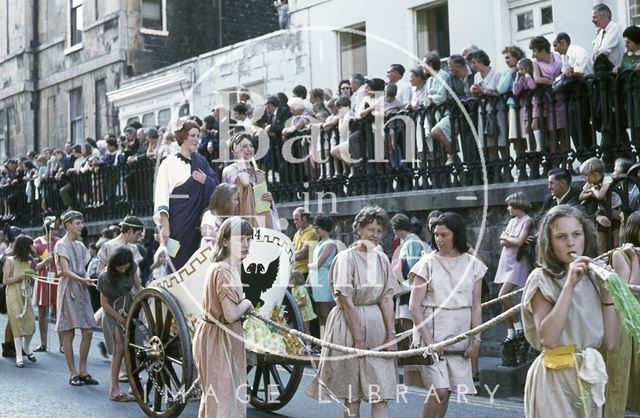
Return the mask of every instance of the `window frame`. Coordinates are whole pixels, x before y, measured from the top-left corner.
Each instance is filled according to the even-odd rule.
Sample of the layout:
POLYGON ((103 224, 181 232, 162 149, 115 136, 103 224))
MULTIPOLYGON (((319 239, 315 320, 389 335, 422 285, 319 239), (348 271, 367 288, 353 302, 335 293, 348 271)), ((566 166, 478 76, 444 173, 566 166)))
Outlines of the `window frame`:
POLYGON ((69 137, 71 141, 75 144, 79 143, 84 140, 85 127, 84 124, 84 104, 83 91, 82 87, 77 87, 69 90, 69 137), (79 104, 78 108, 79 114, 73 115, 74 106, 74 99, 73 97, 75 93, 79 94, 79 104), (81 133, 77 139, 75 133, 75 128, 78 124, 81 128, 81 133))
POLYGON ((0 160, 4 161, 7 157, 7 148, 8 140, 7 135, 8 127, 7 114, 8 114, 7 110, 2 108, 0 111, 0 160))
POLYGON ((143 4, 145 0, 140 0, 140 33, 148 35, 161 36, 168 36, 169 34, 167 27, 167 13, 166 0, 160 0, 161 14, 162 25, 162 29, 158 29, 146 28, 143 26, 144 22, 143 11, 143 4))
POLYGON ((65 55, 74 52, 83 48, 84 18, 84 0, 67 0, 67 47, 64 51, 65 55), (73 24, 72 19, 74 16, 74 10, 76 18, 80 16, 80 29, 75 31, 73 29, 73 24), (74 32, 80 32, 80 37, 79 41, 74 43, 74 32), (78 15, 78 9, 80 9, 80 13, 78 15))
MULTIPOLYGON (((416 55, 420 58, 424 57, 429 52, 436 49, 441 58, 448 57, 451 53, 451 32, 447 21, 447 37, 448 51, 439 51, 440 47, 431 48, 430 43, 427 31, 426 44, 427 51, 420 51, 420 38, 418 30, 418 13, 432 11, 437 8, 444 6, 446 9, 448 19, 449 16, 448 1, 443 1, 441 2, 436 2, 421 6, 414 9, 413 14, 415 29, 415 49, 416 55)), ((438 39, 433 43, 438 44, 438 39)))

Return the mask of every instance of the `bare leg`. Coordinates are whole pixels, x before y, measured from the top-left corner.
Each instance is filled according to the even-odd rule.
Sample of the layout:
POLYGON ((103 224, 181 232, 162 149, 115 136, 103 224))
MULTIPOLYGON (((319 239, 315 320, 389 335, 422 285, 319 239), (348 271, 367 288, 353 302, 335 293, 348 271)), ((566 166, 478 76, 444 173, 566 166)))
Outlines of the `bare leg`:
POLYGON ((47 347, 47 330, 48 312, 48 308, 45 304, 45 306, 38 306, 38 322, 41 344, 43 347, 47 347))
POLYGON ((73 330, 62 331, 64 353, 67 364, 69 371, 71 377, 78 375, 77 369, 75 367, 74 360, 73 345, 73 341, 75 333, 75 329, 71 329, 73 330))
POLYGON ((429 392, 428 396, 429 396, 428 400, 425 404, 422 417, 425 418, 444 418, 448 408, 448 404, 450 395, 450 391, 447 389, 436 389, 434 394, 433 392, 429 392))
POLYGON ((345 401, 345 405, 347 408, 349 412, 344 411, 343 416, 345 418, 359 418, 360 416, 360 401, 349 402, 345 401))
POLYGON ((122 362, 123 356, 123 342, 118 332, 114 332, 114 340, 115 344, 113 358, 112 356, 111 375, 111 384, 110 397, 112 398, 116 396, 120 391, 118 379, 119 379, 120 366, 122 362))
POLYGON ((389 416, 389 411, 388 404, 385 400, 381 402, 371 403, 372 414, 372 418, 388 418, 389 416))
MULTIPOLYGON (((80 357, 79 364, 80 375, 84 376, 87 374, 86 365, 92 337, 92 329, 88 328, 89 329, 82 329, 81 332, 80 357)), ((65 354, 66 352, 66 346, 65 348, 65 354)))
MULTIPOLYGON (((511 283, 506 282, 502 284, 499 293, 499 297, 509 293, 513 291, 515 287, 515 285, 511 283)), ((501 301, 501 304, 504 312, 513 307, 512 299, 508 298, 501 301)), ((513 329, 513 321, 512 317, 508 317, 510 318, 505 319, 505 324, 507 329, 513 329)))

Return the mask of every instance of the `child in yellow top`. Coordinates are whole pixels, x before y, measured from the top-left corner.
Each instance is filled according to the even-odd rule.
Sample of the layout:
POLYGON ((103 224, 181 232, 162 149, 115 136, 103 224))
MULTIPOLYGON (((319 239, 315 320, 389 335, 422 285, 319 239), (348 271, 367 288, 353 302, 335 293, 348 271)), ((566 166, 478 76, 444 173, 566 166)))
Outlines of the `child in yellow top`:
POLYGON ((300 310, 304 324, 304 332, 308 334, 310 333, 310 321, 318 317, 317 316, 313 309, 312 304, 306 287, 306 282, 303 274, 294 270, 291 275, 290 280, 290 285, 292 294, 300 310))

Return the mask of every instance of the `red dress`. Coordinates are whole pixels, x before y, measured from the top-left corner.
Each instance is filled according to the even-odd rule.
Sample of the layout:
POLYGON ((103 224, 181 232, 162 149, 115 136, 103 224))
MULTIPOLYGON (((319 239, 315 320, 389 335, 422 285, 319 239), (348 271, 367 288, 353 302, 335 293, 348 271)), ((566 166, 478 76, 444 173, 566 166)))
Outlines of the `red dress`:
MULTIPOLYGON (((41 279, 37 281, 36 292, 36 304, 39 306, 56 306, 57 300, 57 284, 43 282, 44 278, 48 277, 51 272, 53 277, 58 278, 56 266, 52 256, 51 261, 45 265, 42 269, 37 272, 41 279)), ((60 238, 56 236, 53 236, 49 245, 47 242, 47 237, 43 236, 34 239, 34 245, 38 256, 41 260, 53 254, 53 249, 60 238)))

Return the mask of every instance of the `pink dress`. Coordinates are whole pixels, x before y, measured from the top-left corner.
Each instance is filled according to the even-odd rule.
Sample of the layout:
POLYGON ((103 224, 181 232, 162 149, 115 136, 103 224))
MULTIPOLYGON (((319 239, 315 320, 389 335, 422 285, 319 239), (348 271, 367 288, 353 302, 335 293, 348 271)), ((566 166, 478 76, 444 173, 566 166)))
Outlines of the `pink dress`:
MULTIPOLYGON (((531 263, 527 257, 522 257, 520 261, 516 260, 519 247, 503 247, 500 258, 494 281, 497 284, 508 282, 520 287, 524 286, 527 278, 531 270, 531 263)), ((527 214, 519 218, 515 217, 510 220, 505 230, 506 235, 514 238, 518 237, 524 227, 531 219, 527 214)))
MULTIPOLYGON (((552 81, 562 73, 562 63, 560 55, 554 51, 552 53, 553 60, 549 63, 535 59, 532 60, 537 63, 540 70, 540 75, 552 81)), ((564 99, 562 94, 555 94, 555 116, 557 129, 562 129, 566 127, 565 106, 564 99)), ((547 130, 554 130, 553 115, 551 108, 552 105, 550 97, 545 95, 543 102, 543 106, 544 116, 546 120, 546 124, 547 130)), ((540 117, 539 107, 538 107, 537 103, 532 102, 533 108, 533 117, 540 117)))

